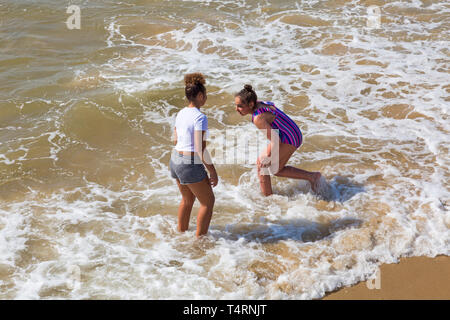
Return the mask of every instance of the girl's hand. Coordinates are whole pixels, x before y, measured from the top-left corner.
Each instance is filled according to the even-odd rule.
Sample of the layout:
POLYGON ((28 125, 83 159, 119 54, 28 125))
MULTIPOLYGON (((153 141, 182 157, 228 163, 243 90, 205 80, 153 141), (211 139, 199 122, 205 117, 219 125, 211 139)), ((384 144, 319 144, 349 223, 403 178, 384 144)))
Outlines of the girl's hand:
POLYGON ((271 161, 270 157, 269 157, 264 156, 259 159, 258 159, 260 166, 260 167, 265 168, 267 168, 271 166, 271 161))
POLYGON ((214 187, 218 184, 218 177, 216 172, 215 169, 212 173, 211 171, 210 174, 209 181, 211 186, 214 187))

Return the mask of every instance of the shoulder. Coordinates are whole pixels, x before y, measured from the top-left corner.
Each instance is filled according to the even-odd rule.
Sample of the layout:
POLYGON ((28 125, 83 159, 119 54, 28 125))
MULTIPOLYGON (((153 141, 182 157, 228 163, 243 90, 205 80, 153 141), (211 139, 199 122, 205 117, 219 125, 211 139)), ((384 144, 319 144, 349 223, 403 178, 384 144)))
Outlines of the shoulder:
POLYGON ((254 112, 253 113, 253 117, 255 118, 261 116, 267 119, 271 119, 275 113, 275 108, 274 104, 270 102, 258 101, 257 106, 254 112))
POLYGON ((274 111, 276 108, 274 103, 270 101, 259 101, 258 106, 258 107, 262 108, 261 107, 265 109, 270 112, 270 111, 274 111))
POLYGON ((184 107, 184 108, 178 111, 177 116, 178 117, 182 117, 189 113, 188 108, 184 107))
POLYGON ((264 113, 274 113, 275 109, 276 109, 275 105, 271 102, 262 101, 258 101, 256 107, 256 108, 253 114, 256 116, 256 115, 264 113))
POLYGON ((271 120, 267 118, 272 114, 262 113, 261 114, 255 115, 253 119, 253 123, 259 128, 265 128, 271 125, 270 121, 271 120))
POLYGON ((196 108, 197 112, 195 112, 194 117, 197 120, 207 120, 207 116, 203 113, 197 109, 196 108))
POLYGON ((194 118, 194 126, 196 130, 207 130, 208 126, 208 120, 205 114, 204 114, 198 110, 197 111, 199 112, 195 113, 193 120, 194 118))
POLYGON ((194 118, 192 119, 206 118, 206 115, 196 108, 190 108, 186 107, 179 111, 178 115, 182 116, 183 117, 194 118))

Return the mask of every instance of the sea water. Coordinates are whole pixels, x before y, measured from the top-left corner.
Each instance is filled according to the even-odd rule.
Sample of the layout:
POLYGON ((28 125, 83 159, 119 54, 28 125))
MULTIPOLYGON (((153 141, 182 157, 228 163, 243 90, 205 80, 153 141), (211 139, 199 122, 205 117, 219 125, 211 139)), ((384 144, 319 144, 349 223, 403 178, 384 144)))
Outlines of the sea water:
MULTIPOLYGON (((326 293, 371 278, 382 263, 395 263, 402 257, 450 255, 449 118, 449 5, 442 1, 254 1, 250 0, 228 1, 70 1, 79 8, 79 27, 69 28, 67 22, 76 12, 66 12, 69 4, 50 0, 42 1, 5 1, 0 6, 0 299, 311 299, 323 297, 326 293), (202 72, 207 78, 208 101, 201 110, 208 116, 210 133, 209 148, 219 150, 224 144, 232 160, 215 165, 219 176, 214 212, 207 237, 197 240, 194 235, 198 203, 194 204, 189 231, 177 233, 177 210, 181 195, 167 168, 173 144, 171 138, 176 113, 185 106, 183 75, 190 72, 202 72), (238 139, 226 140, 221 133, 235 130, 252 131, 250 117, 242 117, 234 110, 234 94, 247 83, 252 84, 260 99, 272 101, 298 124, 304 135, 304 142, 287 164, 310 171, 321 171, 327 193, 312 194, 308 182, 272 177, 274 195, 266 198, 260 194, 255 164, 250 161, 239 163, 232 158, 241 152, 238 139)), ((252 146, 247 151, 254 157, 252 146)))

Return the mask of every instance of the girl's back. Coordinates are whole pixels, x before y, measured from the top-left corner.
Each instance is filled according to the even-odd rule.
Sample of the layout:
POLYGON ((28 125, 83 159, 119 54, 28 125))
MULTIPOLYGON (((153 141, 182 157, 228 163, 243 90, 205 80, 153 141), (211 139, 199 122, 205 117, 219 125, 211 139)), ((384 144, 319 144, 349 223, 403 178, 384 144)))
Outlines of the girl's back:
POLYGON ((177 144, 175 148, 177 151, 181 151, 194 152, 194 131, 206 131, 208 127, 208 123, 206 115, 204 114, 198 109, 194 107, 186 107, 178 112, 175 123, 175 127, 177 132, 177 144))

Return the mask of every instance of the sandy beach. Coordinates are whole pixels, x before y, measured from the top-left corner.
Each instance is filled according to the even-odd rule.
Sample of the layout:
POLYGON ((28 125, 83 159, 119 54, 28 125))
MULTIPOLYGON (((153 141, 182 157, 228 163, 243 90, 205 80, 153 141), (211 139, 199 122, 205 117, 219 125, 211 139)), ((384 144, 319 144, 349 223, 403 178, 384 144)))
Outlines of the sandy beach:
POLYGON ((438 256, 434 258, 422 257, 402 258, 398 264, 385 264, 380 267, 380 275, 378 284, 375 280, 365 282, 361 282, 354 286, 340 289, 325 296, 323 300, 414 300, 418 299, 429 300, 446 300, 450 299, 450 256, 438 256))

